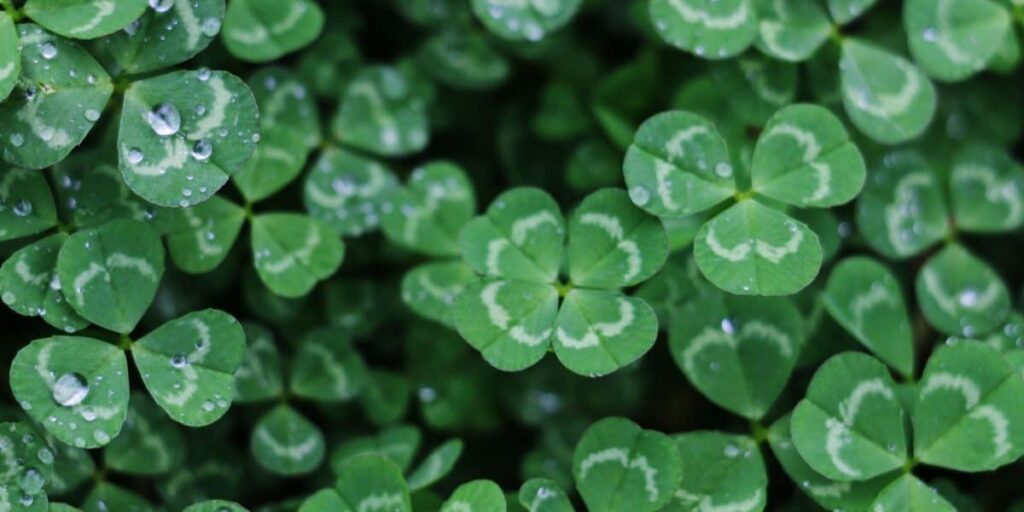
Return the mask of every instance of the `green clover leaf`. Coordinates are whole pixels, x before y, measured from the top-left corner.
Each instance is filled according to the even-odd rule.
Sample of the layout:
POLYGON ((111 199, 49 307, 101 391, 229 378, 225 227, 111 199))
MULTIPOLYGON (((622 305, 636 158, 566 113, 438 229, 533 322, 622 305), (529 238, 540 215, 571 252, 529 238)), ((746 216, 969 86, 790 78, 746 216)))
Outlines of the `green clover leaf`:
POLYGON ((626 296, 614 291, 575 289, 565 295, 558 313, 555 329, 554 350, 559 360, 566 368, 580 375, 599 376, 608 374, 637 360, 653 346, 658 330, 657 318, 652 308, 644 300, 626 296))
POLYGON ((243 322, 247 347, 244 357, 234 376, 235 398, 235 403, 247 403, 267 401, 280 395, 283 389, 281 358, 271 331, 262 325, 254 322, 243 322))
POLYGON ((258 215, 252 219, 252 249, 256 269, 261 279, 274 293, 287 297, 299 297, 307 294, 317 283, 333 274, 341 264, 345 250, 344 244, 326 224, 306 215, 287 213, 269 213, 258 215))
POLYGON ((445 502, 438 512, 505 512, 507 508, 505 496, 497 484, 489 480, 473 480, 460 485, 445 502))
POLYGON ((384 157, 404 156, 419 152, 426 146, 429 136, 429 126, 427 122, 426 103, 415 82, 415 77, 401 67, 375 66, 363 69, 347 86, 341 96, 341 105, 331 122, 331 130, 338 140, 351 146, 384 157))
POLYGON ((759 16, 757 37, 754 42, 758 50, 775 59, 790 62, 798 62, 808 60, 828 38, 831 31, 830 20, 816 2, 779 2, 772 0, 758 0, 754 2, 759 16))
POLYGON ((533 478, 523 483, 518 495, 519 503, 530 512, 575 512, 567 493, 562 489, 553 480, 542 478, 533 478))
POLYGON ((309 332, 291 361, 289 389, 296 396, 322 402, 334 402, 350 400, 358 394, 367 381, 367 371, 364 363, 358 352, 352 347, 344 330, 336 327, 326 327, 309 332))
POLYGON ((673 494, 673 499, 661 510, 667 512, 683 512, 705 510, 761 510, 765 507, 768 481, 760 451, 753 440, 744 436, 730 435, 712 431, 694 431, 673 437, 680 455, 683 478, 678 489, 673 494))
POLYGON ((246 213, 242 208, 219 196, 213 196, 208 200, 194 206, 178 209, 182 221, 180 227, 170 230, 166 235, 167 249, 175 265, 185 272, 198 274, 211 271, 218 267, 226 257, 238 236, 245 221, 246 213))
POLYGON ((19 40, 18 31, 13 21, 6 12, 1 12, 0 17, 0 101, 5 100, 15 87, 21 74, 21 46, 19 40))
POLYGON ((43 232, 57 224, 57 211, 51 191, 43 173, 19 168, 6 168, 0 174, 0 241, 15 239, 43 232))
POLYGON ((758 35, 758 22, 754 4, 751 0, 652 0, 649 5, 649 15, 654 24, 659 36, 670 45, 708 59, 723 59, 736 56, 744 51, 758 35))
POLYGON ((406 186, 391 189, 382 206, 381 224, 386 237, 404 247, 433 256, 454 256, 459 254, 459 234, 461 229, 474 215, 476 208, 475 194, 466 173, 458 165, 448 162, 440 161, 426 164, 413 171, 406 186))
POLYGON ((147 6, 144 0, 124 0, 115 2, 108 0, 71 0, 65 1, 29 0, 24 7, 25 15, 48 30, 65 37, 80 39, 92 39, 110 34, 125 27, 142 15, 147 6))
POLYGON ((986 0, 910 0, 903 5, 903 21, 911 53, 927 74, 937 80, 951 82, 965 79, 984 68, 994 57, 1005 41, 1011 19, 1006 9, 997 2, 986 0))
POLYGON ((266 469, 280 475, 291 476, 309 473, 319 466, 325 456, 325 444, 323 435, 317 426, 290 406, 282 404, 271 409, 259 418, 253 431, 250 446, 253 457, 266 469))
POLYGON ((827 0, 826 4, 833 20, 840 25, 846 25, 858 18, 873 7, 878 0, 827 0))
POLYGON ((1024 167, 1013 159, 1006 151, 992 144, 984 143, 968 143, 961 147, 954 155, 949 174, 950 205, 954 221, 958 228, 975 233, 995 233, 1015 230, 1024 224, 1024 167))
POLYGON ((378 455, 366 454, 353 459, 343 472, 339 474, 335 486, 335 490, 345 508, 339 509, 348 512, 357 512, 361 510, 387 510, 397 512, 413 512, 409 494, 410 490, 397 466, 387 458, 378 455))
POLYGON ((399 186, 392 171, 381 163, 344 149, 329 148, 321 153, 305 181, 303 192, 305 206, 310 215, 326 224, 343 236, 357 236, 375 229, 379 226, 386 199, 399 186))
POLYGON ((7 306, 17 313, 27 316, 39 316, 50 325, 67 333, 73 333, 88 326, 89 322, 77 314, 68 304, 61 290, 62 286, 56 269, 58 255, 68 236, 62 233, 57 233, 25 246, 14 253, 0 266, 0 297, 7 306))
POLYGON ((987 334, 1000 325, 1008 316, 1010 305, 1009 293, 1004 283, 991 267, 958 244, 950 244, 937 254, 930 258, 918 274, 915 283, 916 294, 920 308, 928 322, 944 333, 964 336, 968 338, 987 334))
POLYGON ((932 487, 924 483, 916 477, 908 473, 898 478, 885 487, 878 495, 872 504, 870 510, 880 512, 893 512, 897 511, 914 512, 953 512, 957 509, 947 501, 932 487))
POLYGON ((421 432, 415 427, 407 425, 395 425, 384 429, 376 435, 361 437, 349 440, 336 447, 331 455, 330 464, 335 473, 339 474, 346 470, 348 463, 354 458, 364 454, 371 453, 386 457, 396 464, 404 472, 408 469, 421 442, 421 432))
POLYGON ((308 45, 319 35, 324 25, 324 13, 318 3, 307 0, 240 0, 229 2, 227 11, 224 17, 224 25, 221 37, 229 52, 237 58, 251 62, 264 62, 273 60, 308 45))
POLYGON ((450 439, 431 451, 416 468, 409 473, 408 480, 408 487, 411 492, 426 488, 448 475, 452 470, 462 453, 464 445, 460 439, 450 439))
POLYGON ((450 27, 439 31, 425 41, 418 50, 417 58, 426 73, 439 82, 459 89, 476 90, 493 88, 504 82, 509 74, 510 65, 502 54, 495 50, 484 35, 476 31, 467 31, 450 27))
POLYGON ((469 266, 460 261, 441 261, 428 263, 415 267, 403 276, 401 288, 402 301, 419 315, 438 322, 450 327, 454 327, 454 314, 453 307, 457 299, 467 286, 477 281, 478 277, 469 266))
POLYGON ((583 4, 583 0, 546 0, 516 1, 510 2, 502 0, 472 0, 471 6, 475 15, 487 29, 503 39, 514 41, 538 42, 569 23, 583 4))
POLYGON ((54 454, 45 437, 40 435, 36 429, 26 423, 0 422, 0 456, 4 469, 0 474, 0 485, 5 490, 0 495, 0 505, 7 510, 15 510, 16 503, 22 510, 46 510, 47 495, 44 488, 53 470, 54 454))
POLYGON ((179 448, 184 444, 184 437, 176 425, 172 422, 144 395, 136 392, 131 395, 127 417, 120 434, 107 445, 103 453, 104 465, 116 471, 136 475, 157 475, 166 474, 183 463, 186 454, 179 448))

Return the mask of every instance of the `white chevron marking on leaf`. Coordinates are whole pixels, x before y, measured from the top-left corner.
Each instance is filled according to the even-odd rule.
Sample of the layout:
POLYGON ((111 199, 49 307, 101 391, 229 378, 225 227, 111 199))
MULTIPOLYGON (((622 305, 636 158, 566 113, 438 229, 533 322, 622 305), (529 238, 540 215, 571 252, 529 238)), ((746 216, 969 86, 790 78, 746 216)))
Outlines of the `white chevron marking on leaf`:
POLYGON ((956 391, 963 397, 965 405, 965 410, 970 410, 977 404, 981 396, 980 388, 972 379, 964 375, 945 372, 937 372, 930 375, 921 391, 921 397, 922 399, 934 392, 940 390, 956 391))
POLYGON ((600 339, 614 337, 622 334, 633 322, 635 318, 635 310, 633 304, 623 298, 619 298, 619 319, 613 322, 595 322, 590 325, 582 337, 577 339, 568 334, 560 325, 555 333, 559 341, 568 348, 577 349, 587 348, 599 345, 600 339))
POLYGON ((986 421, 990 424, 993 430, 993 436, 992 440, 995 452, 994 457, 999 458, 1004 456, 1012 450, 1012 445, 1009 439, 1009 421, 1002 411, 991 405, 982 405, 970 413, 969 418, 986 421))
POLYGON ((613 241, 617 243, 616 248, 626 254, 627 260, 627 270, 622 279, 627 281, 633 278, 640 273, 642 263, 640 251, 637 245, 633 240, 624 240, 624 235, 623 228, 618 218, 607 214, 597 213, 586 213, 581 218, 581 224, 596 226, 605 231, 613 241))
POLYGON ((629 457, 629 453, 625 448, 617 447, 612 447, 589 454, 580 464, 580 480, 584 480, 591 469, 596 465, 611 462, 617 462, 628 470, 637 469, 642 473, 645 483, 645 489, 649 501, 656 502, 659 494, 656 483, 657 470, 650 465, 646 457, 640 456, 629 457))
POLYGON ((727 15, 721 16, 715 16, 709 13, 691 6, 686 0, 669 0, 670 5, 683 19, 689 23, 699 23, 706 28, 712 30, 726 30, 733 29, 742 25, 750 15, 748 3, 746 0, 740 2, 738 7, 732 12, 727 15))
POLYGON ((97 10, 96 14, 89 20, 82 25, 68 31, 73 34, 76 34, 92 30, 113 13, 115 9, 115 5, 113 1, 109 0, 100 0, 93 3, 97 10))
POLYGON ((518 220, 513 223, 511 237, 514 244, 521 247, 525 242, 530 232, 546 224, 550 224, 557 230, 560 225, 557 218, 549 210, 543 210, 526 217, 518 220))

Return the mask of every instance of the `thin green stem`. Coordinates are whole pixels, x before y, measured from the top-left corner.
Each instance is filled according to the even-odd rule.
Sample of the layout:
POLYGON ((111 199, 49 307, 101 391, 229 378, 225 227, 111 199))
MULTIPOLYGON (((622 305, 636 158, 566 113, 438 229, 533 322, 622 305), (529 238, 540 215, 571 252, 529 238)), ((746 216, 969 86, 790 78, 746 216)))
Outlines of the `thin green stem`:
POLYGON ((833 25, 830 32, 829 36, 829 40, 834 43, 838 46, 842 46, 844 40, 844 36, 841 32, 839 25, 833 25))
POLYGON ((2 6, 4 11, 16 22, 21 20, 25 15, 15 7, 12 0, 0 0, 0 6, 2 6))
POLYGON ((128 334, 122 334, 119 340, 118 347, 125 351, 131 351, 134 341, 130 338, 128 334))
POLYGON ((750 420, 750 429, 752 438, 759 444, 760 444, 767 440, 769 434, 769 430, 764 427, 761 423, 756 420, 750 420))

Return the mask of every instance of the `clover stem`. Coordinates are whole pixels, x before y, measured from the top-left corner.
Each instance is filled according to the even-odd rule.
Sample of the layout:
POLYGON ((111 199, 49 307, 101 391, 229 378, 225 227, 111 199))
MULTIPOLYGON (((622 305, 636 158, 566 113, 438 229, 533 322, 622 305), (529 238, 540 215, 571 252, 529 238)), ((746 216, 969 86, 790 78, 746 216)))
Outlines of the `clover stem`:
POLYGON ((912 472, 913 468, 918 464, 918 460, 914 457, 911 457, 905 462, 902 468, 903 472, 908 474, 912 472))
POLYGON ((126 334, 122 334, 120 338, 118 346, 123 350, 127 351, 131 351, 134 341, 126 334))
POLYGON ((829 36, 829 40, 836 44, 838 46, 842 46, 844 39, 844 37, 838 25, 833 25, 830 32, 829 36))
POLYGON ((572 282, 561 283, 557 281, 554 286, 560 298, 566 296, 573 288, 572 282))
POLYGON ((24 14, 16 8, 14 6, 12 0, 0 0, 0 5, 2 5, 4 11, 16 22, 21 20, 24 16, 24 14))
POLYGON ((755 420, 750 420, 750 427, 751 435, 756 442, 760 444, 767 440, 769 432, 759 421, 755 420))
POLYGON ((753 198, 754 194, 753 190, 747 190, 742 192, 736 192, 733 196, 736 202, 740 202, 748 199, 753 198))

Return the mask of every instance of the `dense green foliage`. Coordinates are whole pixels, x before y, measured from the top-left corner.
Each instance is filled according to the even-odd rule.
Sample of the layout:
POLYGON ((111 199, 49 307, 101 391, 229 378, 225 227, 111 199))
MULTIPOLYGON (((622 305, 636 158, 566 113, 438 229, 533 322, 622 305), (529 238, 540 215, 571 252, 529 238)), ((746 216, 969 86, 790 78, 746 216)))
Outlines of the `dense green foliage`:
POLYGON ((0 510, 69 512, 564 512, 941 511, 1024 510, 1024 316, 1019 311, 1024 191, 1021 137, 1024 126, 1024 1, 1006 0, 0 0, 0 300, 8 389, 0 393, 0 510))

